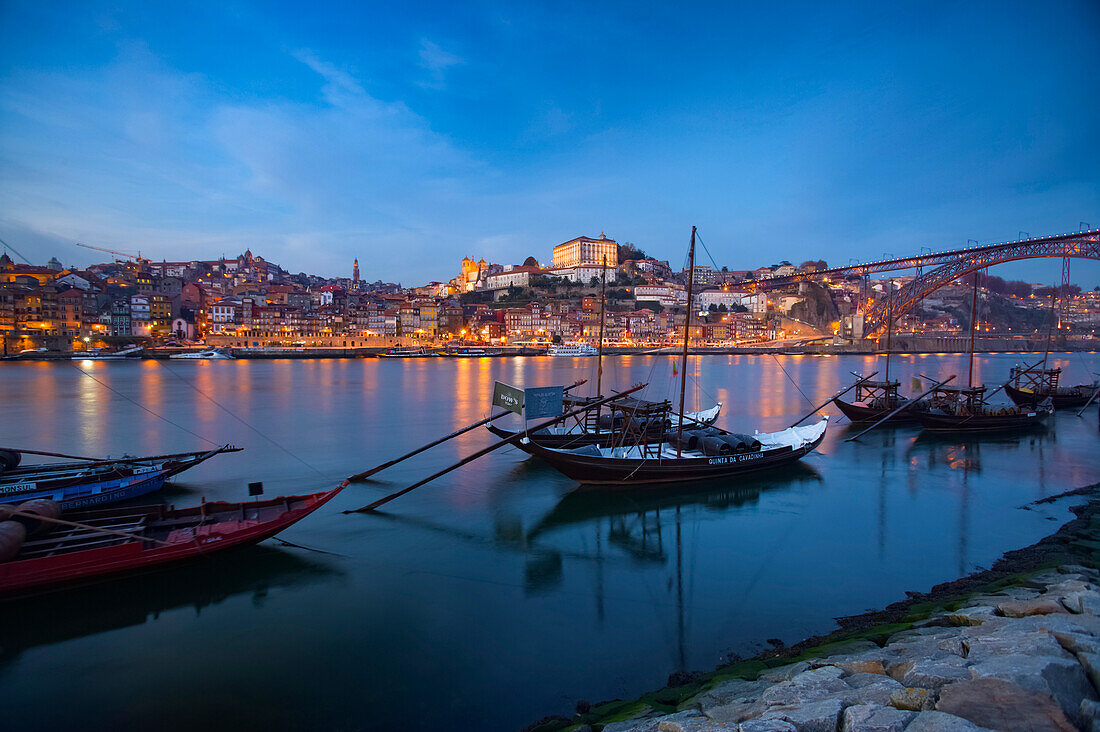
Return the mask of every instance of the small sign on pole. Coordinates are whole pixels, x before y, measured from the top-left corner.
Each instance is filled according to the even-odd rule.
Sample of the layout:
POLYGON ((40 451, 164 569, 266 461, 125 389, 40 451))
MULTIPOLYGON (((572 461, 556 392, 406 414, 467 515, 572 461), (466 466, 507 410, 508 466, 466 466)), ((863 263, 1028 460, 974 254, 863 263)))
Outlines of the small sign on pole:
POLYGON ((492 403, 494 405, 516 413, 522 415, 524 404, 524 391, 514 387, 500 382, 495 382, 492 403))
POLYGON ((563 406, 564 386, 551 386, 549 387, 540 387, 528 388, 524 390, 525 415, 527 420, 545 417, 559 417, 563 412, 563 406))
POLYGON ((249 496, 258 496, 263 494, 263 482, 251 482, 248 486, 249 496))

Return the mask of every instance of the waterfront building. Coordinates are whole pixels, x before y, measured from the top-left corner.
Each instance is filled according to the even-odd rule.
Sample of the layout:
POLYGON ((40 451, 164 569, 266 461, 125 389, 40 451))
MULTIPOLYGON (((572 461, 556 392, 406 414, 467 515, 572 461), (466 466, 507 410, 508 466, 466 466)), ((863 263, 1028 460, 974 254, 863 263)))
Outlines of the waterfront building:
POLYGON ((605 265, 610 268, 618 267, 618 255, 617 242, 608 238, 601 233, 599 237, 594 239, 586 236, 580 236, 553 247, 552 263, 552 269, 569 269, 587 265, 605 265))

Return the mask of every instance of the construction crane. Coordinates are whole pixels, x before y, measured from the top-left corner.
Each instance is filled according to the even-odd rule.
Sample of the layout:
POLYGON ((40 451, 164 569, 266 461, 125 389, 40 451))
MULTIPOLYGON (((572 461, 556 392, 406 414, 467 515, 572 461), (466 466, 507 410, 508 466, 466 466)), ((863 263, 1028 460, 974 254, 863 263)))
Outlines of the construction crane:
POLYGON ((85 248, 109 253, 126 257, 128 260, 133 259, 140 263, 144 261, 152 261, 147 259, 143 259, 139 250, 136 256, 130 253, 110 249, 101 247, 93 246, 78 242, 75 245, 85 248))

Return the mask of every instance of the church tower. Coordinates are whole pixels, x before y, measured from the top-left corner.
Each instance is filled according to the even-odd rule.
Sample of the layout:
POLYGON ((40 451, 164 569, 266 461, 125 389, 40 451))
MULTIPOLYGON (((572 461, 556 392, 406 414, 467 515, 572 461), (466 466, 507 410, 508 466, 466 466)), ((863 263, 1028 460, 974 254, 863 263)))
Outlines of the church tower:
POLYGON ((355 258, 353 266, 353 283, 358 283, 360 278, 358 258, 355 258))

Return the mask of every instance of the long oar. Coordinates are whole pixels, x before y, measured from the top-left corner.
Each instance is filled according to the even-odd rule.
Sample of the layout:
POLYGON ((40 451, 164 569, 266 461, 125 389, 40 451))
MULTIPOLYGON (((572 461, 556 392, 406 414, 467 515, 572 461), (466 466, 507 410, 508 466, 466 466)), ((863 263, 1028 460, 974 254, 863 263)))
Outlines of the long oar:
POLYGON ((627 390, 598 400, 581 408, 541 423, 524 432, 518 432, 508 438, 477 451, 456 463, 410 486, 353 511, 345 511, 345 513, 362 512, 369 512, 437 478, 482 456, 507 445, 513 444, 524 438, 528 432, 536 432, 617 399, 644 388, 647 384, 640 384, 627 390))
MULTIPOLYGON (((433 441, 399 457, 386 462, 366 471, 354 475, 348 478, 349 481, 359 481, 367 478, 374 474, 423 452, 431 448, 511 413, 507 410, 496 415, 483 419, 443 437, 433 441)), ((563 389, 566 391, 579 386, 588 380, 581 380, 563 389)))
MULTIPOLYGON (((1002 384, 996 389, 984 397, 984 400, 987 400, 1006 387, 1012 380, 1011 376, 1007 381, 1002 384)), ((1024 371, 1028 371, 1042 363, 1042 359, 1031 365, 1025 365, 1024 371)))
POLYGON ((845 441, 853 441, 864 435, 902 411, 914 405, 920 400, 936 389, 941 387, 955 378, 954 374, 947 379, 936 384, 917 397, 909 401, 892 411, 884 417, 874 424, 858 434, 845 441))
POLYGON ((878 372, 877 370, 865 377, 860 377, 859 380, 837 393, 805 415, 800 419, 788 427, 795 427, 826 406, 834 400, 838 398, 857 386, 874 377, 878 372))
MULTIPOLYGON (((227 444, 206 453, 199 452, 195 453, 184 453, 160 455, 144 457, 107 458, 97 458, 49 452, 29 450, 18 448, 0 447, 0 450, 16 452, 24 454, 63 458, 85 461, 98 464, 123 463, 137 463, 160 459, 178 457, 195 454, 210 456, 217 453, 242 451, 240 448, 227 444)), ((30 467, 42 467, 36 465, 30 467)))
POLYGON ((1093 393, 1082 408, 1077 412, 1076 416, 1081 417, 1084 412, 1092 402, 1096 399, 1098 394, 1100 394, 1100 387, 1094 384, 1092 388, 1093 389, 1093 393))
POLYGON ((169 542, 133 533, 100 527, 82 523, 44 516, 5 507, 0 512, 4 515, 17 516, 40 521, 74 528, 78 528, 104 534, 114 535, 139 541, 154 543, 166 546, 172 546, 169 542))

